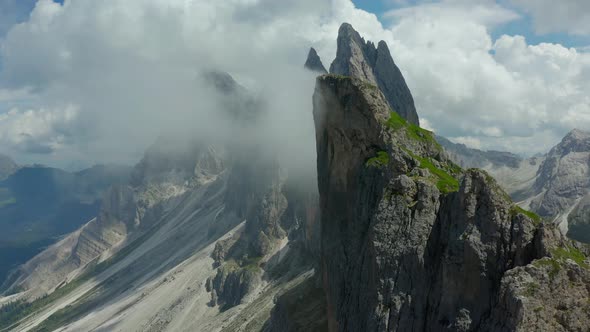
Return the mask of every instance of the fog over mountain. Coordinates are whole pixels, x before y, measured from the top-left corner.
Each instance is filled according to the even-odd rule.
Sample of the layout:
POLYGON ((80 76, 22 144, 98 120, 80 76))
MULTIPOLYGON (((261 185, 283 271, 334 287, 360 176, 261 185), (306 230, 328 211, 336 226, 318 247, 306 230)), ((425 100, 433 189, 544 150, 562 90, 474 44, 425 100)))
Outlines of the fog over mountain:
POLYGON ((323 59, 333 59, 338 28, 344 20, 362 30, 366 39, 386 41, 411 90, 425 126, 436 130, 438 134, 474 147, 519 153, 545 152, 574 127, 590 127, 587 96, 589 56, 584 52, 555 43, 531 44, 519 35, 501 33, 505 25, 521 23, 526 9, 538 14, 535 5, 524 2, 513 8, 490 1, 406 4, 383 14, 380 18, 356 7, 350 0, 290 1, 186 1, 130 0, 106 3, 86 0, 57 3, 51 0, 37 1, 29 18, 7 30, 2 40, 0 83, 0 141, 5 152, 22 162, 66 166, 73 162, 89 166, 98 162, 136 163, 153 137, 181 130, 205 135, 224 125, 215 122, 215 103, 194 80, 199 72, 213 69, 227 72, 257 94, 264 95, 280 112, 259 127, 304 139, 308 137, 300 110, 309 105, 302 96, 310 89, 299 63, 311 44, 323 59))
POLYGON ((566 47, 590 32, 577 13, 569 24, 556 5, 544 1, 545 9, 530 1, 457 0, 372 2, 344 0, 112 0, 41 0, 23 3, 0 1, 0 19, 9 23, 0 28, 0 331, 217 331, 221 332, 376 331, 584 331, 590 329, 590 141, 590 55, 582 48, 566 47), (542 33, 566 33, 569 39, 546 35, 547 42, 537 42, 542 33), (380 8, 374 15, 359 8, 380 8))
MULTIPOLYGON (((515 204, 498 182, 484 170, 460 168, 452 158, 497 169, 518 169, 524 161, 509 153, 485 152, 446 142, 447 151, 437 141, 434 133, 417 125, 413 96, 383 40, 377 48, 346 22, 338 29, 337 54, 327 75, 320 57, 312 50, 301 64, 303 78, 315 77, 315 88, 307 97, 312 106, 315 153, 307 154, 307 148, 292 156, 298 145, 270 141, 278 137, 291 138, 288 131, 281 133, 259 127, 281 114, 273 100, 279 97, 291 100, 287 95, 265 96, 241 84, 229 74, 218 70, 201 71, 195 79, 216 106, 211 123, 220 124, 201 135, 183 129, 159 137, 146 151, 126 182, 114 184, 104 193, 97 216, 9 273, 0 290, 0 328, 13 331, 89 331, 93 330, 194 331, 528 331, 561 325, 563 331, 576 331, 590 326, 588 311, 590 275, 587 245, 570 240, 559 229, 562 223, 544 218, 515 204)), ((545 180, 566 172, 553 166, 587 159, 587 134, 575 130, 542 161, 533 188, 543 188, 541 207, 564 209, 558 184, 584 184, 578 173, 548 184, 545 180)), ((83 172, 82 179, 95 179, 90 172, 83 172)))

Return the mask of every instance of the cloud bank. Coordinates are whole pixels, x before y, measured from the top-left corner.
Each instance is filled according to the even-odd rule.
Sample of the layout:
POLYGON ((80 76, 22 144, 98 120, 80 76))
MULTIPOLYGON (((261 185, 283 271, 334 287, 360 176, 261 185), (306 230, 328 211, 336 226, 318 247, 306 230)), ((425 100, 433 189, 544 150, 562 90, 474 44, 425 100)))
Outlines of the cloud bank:
POLYGON ((337 29, 342 22, 349 22, 367 39, 387 42, 413 93, 422 121, 440 134, 477 147, 527 153, 543 152, 573 128, 590 129, 590 55, 555 44, 530 45, 522 36, 503 36, 493 41, 491 31, 501 25, 521 19, 523 14, 491 1, 448 1, 411 5, 386 13, 383 25, 376 16, 356 8, 350 0, 231 0, 214 2, 201 0, 116 0, 111 1, 75 0, 60 5, 50 0, 39 0, 27 21, 12 27, 0 43, 0 114, 0 150, 24 159, 56 164, 65 161, 134 163, 157 137, 168 132, 191 131, 205 136, 219 134, 224 121, 216 115, 217 103, 196 80, 200 71, 214 69, 228 72, 255 94, 263 96, 272 112, 259 126, 268 137, 276 137, 265 144, 282 146, 288 155, 311 155, 315 146, 311 110, 314 77, 301 70, 308 48, 314 45, 327 67, 335 55, 337 29))
POLYGON ((583 0, 569 0, 565 1, 543 0, 511 0, 512 3, 532 16, 535 30, 539 33, 543 34, 548 33, 564 32, 579 35, 586 35, 590 34, 590 2, 583 0))

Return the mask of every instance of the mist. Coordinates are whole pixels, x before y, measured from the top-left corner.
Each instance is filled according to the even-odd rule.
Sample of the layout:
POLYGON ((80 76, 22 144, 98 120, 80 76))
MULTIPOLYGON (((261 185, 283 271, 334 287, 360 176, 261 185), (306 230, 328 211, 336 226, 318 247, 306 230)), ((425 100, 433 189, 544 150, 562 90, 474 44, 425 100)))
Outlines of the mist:
POLYGON ((405 8, 385 13, 379 21, 374 14, 355 8, 351 0, 233 0, 212 2, 201 0, 117 0, 110 1, 67 0, 61 5, 50 0, 39 0, 27 20, 11 27, 0 41, 0 151, 23 163, 40 163, 62 167, 70 165, 88 166, 97 163, 135 164, 157 137, 182 132, 197 133, 205 137, 226 135, 231 130, 219 114, 219 102, 198 81, 199 73, 214 70, 229 73, 252 94, 264 100, 270 111, 257 124, 254 136, 264 136, 259 142, 298 162, 298 155, 313 155, 313 126, 311 114, 311 98, 314 80, 302 67, 310 46, 316 48, 327 68, 335 55, 337 31, 342 22, 351 23, 368 41, 386 40, 414 96, 422 122, 442 136, 480 148, 534 153, 546 151, 574 126, 587 130, 590 125, 587 92, 590 63, 588 53, 554 44, 529 45, 522 36, 500 36, 494 40, 491 29, 522 19, 514 10, 489 1, 482 1, 473 14, 464 2, 445 1, 433 4, 405 4, 405 8), (532 59, 524 65, 515 59, 532 59))
MULTIPOLYGON (((327 16, 331 9, 329 1, 281 2, 280 6, 242 1, 214 4, 202 1, 113 1, 108 4, 89 0, 68 1, 62 6, 49 0, 40 0, 32 13, 29 21, 14 27, 3 42, 1 82, 3 89, 27 88, 31 93, 24 102, 33 118, 43 109, 55 116, 40 123, 36 127, 47 126, 44 137, 36 130, 13 145, 20 151, 35 155, 41 162, 58 166, 75 162, 87 166, 97 163, 135 164, 158 137, 181 136, 205 142, 220 142, 232 138, 232 144, 245 143, 260 146, 279 155, 281 162, 299 170, 315 169, 315 140, 311 100, 316 76, 302 68, 308 51, 313 44, 305 35, 296 35, 293 16, 299 16, 301 25, 321 26, 318 19, 323 10, 327 16), (254 124, 246 125, 232 122, 223 110, 226 96, 216 94, 201 76, 208 71, 228 72, 254 98, 261 101, 264 108, 254 124), (67 109, 67 123, 58 118, 67 109), (309 16, 311 6, 319 12, 309 16), (287 15, 290 22, 281 23, 287 15)), ((19 130, 26 132, 30 123, 25 121, 19 130)))

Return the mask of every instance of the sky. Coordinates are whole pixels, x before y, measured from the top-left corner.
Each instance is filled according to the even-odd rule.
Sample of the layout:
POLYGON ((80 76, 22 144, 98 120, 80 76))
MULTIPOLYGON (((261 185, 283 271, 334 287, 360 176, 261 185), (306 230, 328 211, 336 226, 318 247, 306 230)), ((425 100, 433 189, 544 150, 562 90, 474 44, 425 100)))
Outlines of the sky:
POLYGON ((217 102, 195 81, 201 71, 214 69, 228 72, 255 94, 260 95, 274 111, 259 126, 267 135, 264 143, 288 147, 288 155, 310 154, 314 144, 311 102, 314 79, 300 69, 310 46, 315 47, 327 68, 335 55, 338 26, 344 22, 351 23, 368 41, 386 41, 413 94, 422 125, 440 135, 475 148, 508 151, 526 155, 546 152, 573 128, 590 131, 590 2, 585 0, 431 0, 232 0, 213 2, 206 0, 64 0, 0 0, 0 153, 8 154, 21 163, 40 163, 62 167, 80 167, 98 163, 135 163, 156 137, 180 131, 189 131, 209 136, 220 132, 225 124, 216 115, 217 102))

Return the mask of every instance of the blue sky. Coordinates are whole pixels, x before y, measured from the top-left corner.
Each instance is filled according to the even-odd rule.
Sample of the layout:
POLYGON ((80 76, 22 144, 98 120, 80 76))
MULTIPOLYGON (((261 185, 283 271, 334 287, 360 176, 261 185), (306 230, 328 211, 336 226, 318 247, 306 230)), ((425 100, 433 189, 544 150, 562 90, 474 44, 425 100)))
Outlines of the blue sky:
MULTIPOLYGON (((499 0, 498 3, 519 13, 523 18, 503 25, 491 31, 491 35, 495 39, 504 34, 509 35, 521 35, 525 37, 530 44, 549 43, 558 43, 568 47, 572 47, 581 48, 590 45, 590 36, 585 36, 573 35, 565 33, 553 33, 539 34, 534 32, 532 20, 531 16, 509 2, 505 0, 499 0)), ((432 2, 428 1, 411 0, 405 1, 383 0, 352 0, 358 8, 374 13, 383 23, 387 24, 387 20, 383 19, 383 14, 388 11, 423 3, 432 2)))

